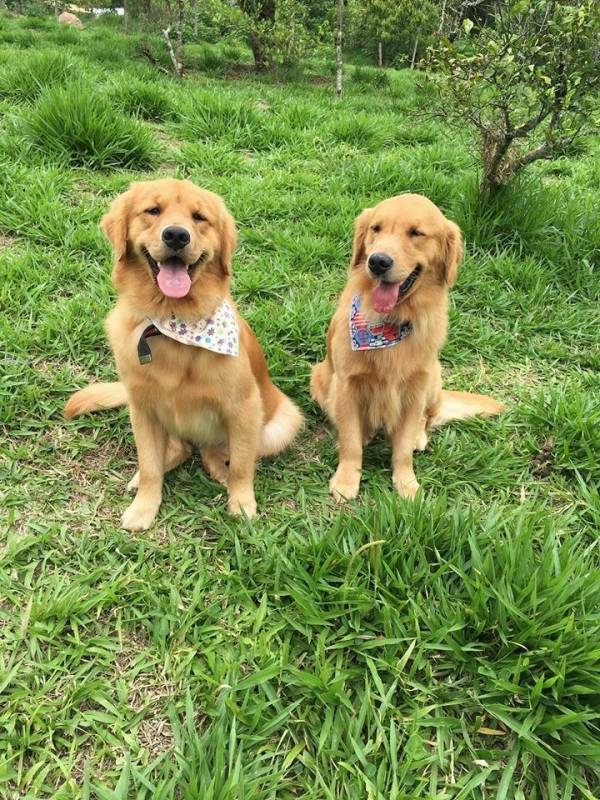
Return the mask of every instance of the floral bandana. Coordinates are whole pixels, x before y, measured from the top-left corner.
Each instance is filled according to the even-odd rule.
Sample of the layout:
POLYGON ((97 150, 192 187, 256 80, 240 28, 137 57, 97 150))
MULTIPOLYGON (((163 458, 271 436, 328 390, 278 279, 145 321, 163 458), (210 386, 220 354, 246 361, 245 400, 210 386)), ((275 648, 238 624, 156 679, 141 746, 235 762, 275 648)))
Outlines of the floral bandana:
POLYGON ((355 295, 352 300, 349 321, 352 351, 382 349, 394 346, 407 337, 412 332, 413 328, 411 321, 399 323, 384 320, 380 322, 371 322, 360 312, 361 304, 361 295, 355 295))
POLYGON ((239 356, 239 330, 234 310, 227 301, 223 301, 210 318, 191 321, 186 321, 179 319, 173 315, 167 320, 150 320, 151 324, 146 327, 141 336, 138 345, 138 355, 141 364, 149 363, 152 359, 152 355, 146 339, 153 336, 162 334, 182 344, 203 348, 224 355, 239 356))

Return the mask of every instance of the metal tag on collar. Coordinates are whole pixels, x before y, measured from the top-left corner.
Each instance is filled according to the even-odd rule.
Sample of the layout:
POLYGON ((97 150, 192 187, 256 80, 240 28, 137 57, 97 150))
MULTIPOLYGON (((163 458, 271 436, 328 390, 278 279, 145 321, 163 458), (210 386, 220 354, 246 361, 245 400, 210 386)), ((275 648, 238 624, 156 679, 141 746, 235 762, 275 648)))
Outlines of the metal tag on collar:
POLYGON ((154 324, 150 324, 143 330, 137 345, 138 358, 141 365, 147 364, 152 361, 152 353, 149 345, 146 339, 150 336, 160 335, 160 331, 156 328, 154 324))

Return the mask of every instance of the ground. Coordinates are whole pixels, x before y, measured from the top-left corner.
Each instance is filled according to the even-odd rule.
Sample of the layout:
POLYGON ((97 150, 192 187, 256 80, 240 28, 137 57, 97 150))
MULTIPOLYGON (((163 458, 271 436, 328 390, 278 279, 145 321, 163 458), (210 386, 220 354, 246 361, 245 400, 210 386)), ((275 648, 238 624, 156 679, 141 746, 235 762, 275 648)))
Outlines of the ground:
POLYGON ((328 65, 310 64, 302 74, 255 77, 238 62, 247 56, 239 46, 199 45, 189 48, 190 73, 183 83, 163 75, 139 53, 139 37, 125 37, 106 24, 79 31, 58 29, 52 20, 0 18, 0 276, 2 537, 0 555, 0 796, 8 798, 200 798, 204 800, 467 798, 592 798, 600 795, 600 579, 598 550, 600 417, 598 141, 539 167, 489 209, 477 206, 476 150, 468 137, 422 115, 433 101, 413 73, 348 68, 345 98, 336 104, 328 65), (222 195, 238 221, 241 242, 235 259, 234 296, 267 351, 273 379, 302 406, 306 429, 289 453, 261 464, 255 481, 260 515, 253 523, 228 517, 222 488, 207 478, 196 459, 169 475, 158 521, 147 533, 131 534, 118 527, 136 460, 127 413, 119 410, 65 423, 60 412, 69 393, 94 379, 113 379, 114 367, 101 324, 113 301, 109 250, 96 225, 111 198, 136 178, 183 175, 222 195), (424 192, 463 228, 468 252, 452 297, 450 336, 443 353, 446 387, 488 393, 506 402, 507 412, 495 421, 467 421, 436 431, 415 466, 424 493, 414 505, 392 492, 389 445, 380 439, 367 448, 360 499, 341 510, 328 498, 327 483, 336 466, 335 436, 308 397, 308 370, 324 353, 325 332, 347 269, 354 217, 368 204, 405 190, 424 192))

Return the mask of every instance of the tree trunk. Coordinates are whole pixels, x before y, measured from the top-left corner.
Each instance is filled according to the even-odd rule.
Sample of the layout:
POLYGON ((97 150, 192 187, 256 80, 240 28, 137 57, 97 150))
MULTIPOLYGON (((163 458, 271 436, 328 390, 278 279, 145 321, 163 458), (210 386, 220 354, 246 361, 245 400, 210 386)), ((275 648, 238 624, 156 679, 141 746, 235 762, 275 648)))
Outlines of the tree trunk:
POLYGON ((261 38, 255 31, 251 31, 250 36, 250 45, 252 50, 254 61, 256 71, 265 71, 267 64, 266 56, 261 38))
POLYGON ((383 67, 383 45, 381 39, 378 43, 378 64, 380 68, 383 67))
POLYGON ((185 13, 184 0, 178 0, 178 16, 177 39, 177 49, 176 53, 178 65, 178 75, 182 78, 184 69, 183 52, 183 41, 184 33, 185 13))
POLYGON ((439 26, 438 29, 438 33, 442 33, 445 20, 445 16, 446 10, 447 0, 443 0, 442 5, 440 20, 439 26))
POLYGON ((54 10, 55 16, 57 19, 60 14, 58 3, 58 0, 54 0, 54 10))
POLYGON ((177 0, 177 9, 178 13, 176 35, 176 44, 174 49, 170 36, 171 25, 162 31, 173 67, 175 74, 179 77, 183 77, 184 70, 183 51, 183 38, 185 17, 184 14, 184 0, 177 0))
POLYGON ((416 56, 419 38, 419 30, 417 30, 411 61, 411 65, 410 66, 411 70, 414 69, 416 60, 416 56))
POLYGON ((275 22, 276 8, 276 0, 263 0, 256 9, 255 0, 238 0, 238 4, 242 11, 248 16, 251 26, 253 20, 258 21, 259 24, 257 28, 251 27, 249 38, 254 60, 256 70, 261 71, 267 68, 267 54, 264 42, 262 38, 264 26, 261 29, 260 23, 266 23, 271 24, 275 22))
POLYGON ((194 39, 197 39, 198 35, 198 24, 199 22, 198 17, 197 0, 191 0, 190 6, 193 19, 193 29, 194 39))
POLYGON ((342 49, 343 37, 343 16, 344 0, 337 0, 336 29, 336 77, 335 92, 336 100, 341 99, 342 93, 343 71, 343 53, 342 49))
POLYGON ((123 0, 123 13, 124 31, 127 35, 129 33, 130 19, 128 4, 129 0, 123 0))

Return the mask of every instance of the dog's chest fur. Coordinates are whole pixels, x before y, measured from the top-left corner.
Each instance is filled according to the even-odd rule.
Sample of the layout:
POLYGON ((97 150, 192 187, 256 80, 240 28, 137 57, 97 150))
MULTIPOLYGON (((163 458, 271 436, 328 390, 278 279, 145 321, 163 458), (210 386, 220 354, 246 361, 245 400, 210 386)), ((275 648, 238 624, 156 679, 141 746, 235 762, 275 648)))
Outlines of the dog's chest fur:
POLYGON ((164 336, 152 336, 148 340, 153 360, 147 364, 140 364, 137 355, 137 342, 147 322, 125 330, 122 323, 113 321, 109 316, 107 328, 120 376, 127 388, 128 393, 135 405, 149 408, 171 435, 200 444, 223 444, 227 439, 221 410, 225 398, 232 393, 233 376, 243 356, 225 356, 196 347, 180 344, 164 336))

